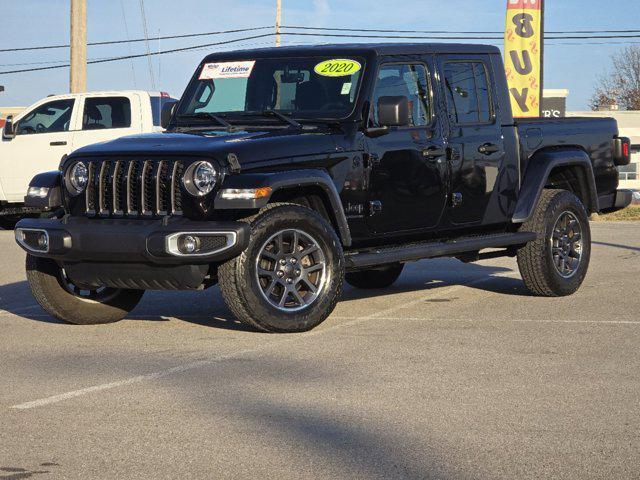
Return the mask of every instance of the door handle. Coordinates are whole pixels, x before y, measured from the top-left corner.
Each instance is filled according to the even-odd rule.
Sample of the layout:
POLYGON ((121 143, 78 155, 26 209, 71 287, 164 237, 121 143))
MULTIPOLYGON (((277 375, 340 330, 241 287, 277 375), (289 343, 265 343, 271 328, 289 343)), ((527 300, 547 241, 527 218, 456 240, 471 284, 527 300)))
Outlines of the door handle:
POLYGON ((478 148, 478 152, 484 155, 490 155, 494 153, 496 153, 500 151, 500 147, 497 145, 490 143, 485 143, 478 148))
POLYGON ((422 152, 424 157, 428 159, 436 159, 436 158, 444 156, 446 152, 444 148, 436 146, 431 146, 429 147, 428 147, 422 152))
POLYGON ((67 142, 65 141, 52 141, 54 142, 50 142, 50 146, 63 146, 67 145, 67 142))

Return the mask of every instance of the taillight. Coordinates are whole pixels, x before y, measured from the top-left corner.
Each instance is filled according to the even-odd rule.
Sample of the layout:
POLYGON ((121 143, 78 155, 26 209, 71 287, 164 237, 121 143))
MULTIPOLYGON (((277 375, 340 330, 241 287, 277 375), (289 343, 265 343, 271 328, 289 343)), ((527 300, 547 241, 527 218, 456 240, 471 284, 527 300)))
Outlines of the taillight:
POLYGON ((631 160, 631 143, 629 138, 623 137, 613 139, 614 140, 613 159, 616 166, 621 166, 628 165, 631 160))

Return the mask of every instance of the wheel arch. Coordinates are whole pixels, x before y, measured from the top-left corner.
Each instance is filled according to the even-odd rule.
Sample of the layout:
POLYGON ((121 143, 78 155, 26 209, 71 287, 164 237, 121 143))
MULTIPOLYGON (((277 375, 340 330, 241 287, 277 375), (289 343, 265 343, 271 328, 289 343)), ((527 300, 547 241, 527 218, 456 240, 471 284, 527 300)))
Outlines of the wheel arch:
POLYGON ((309 169, 270 173, 250 173, 227 177, 221 189, 235 188, 244 189, 270 187, 269 195, 258 199, 240 200, 232 200, 224 199, 219 191, 215 201, 215 208, 223 210, 253 210, 262 208, 269 203, 280 202, 288 202, 304 205, 316 211, 332 224, 344 246, 350 246, 352 241, 350 231, 340 198, 339 194, 333 181, 326 171, 309 169))
POLYGON ((512 219, 513 223, 523 223, 530 219, 539 200, 542 191, 546 188, 564 189, 572 192, 579 198, 589 213, 599 212, 598 195, 591 160, 585 150, 575 147, 560 149, 549 149, 538 152, 529 160, 527 169, 524 175, 516 208, 512 219))

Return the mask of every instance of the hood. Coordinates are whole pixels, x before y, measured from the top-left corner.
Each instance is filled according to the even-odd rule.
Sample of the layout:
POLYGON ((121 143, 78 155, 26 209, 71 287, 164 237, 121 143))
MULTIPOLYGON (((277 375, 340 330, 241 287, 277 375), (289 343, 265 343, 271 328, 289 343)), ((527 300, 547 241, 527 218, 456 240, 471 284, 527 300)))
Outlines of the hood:
POLYGON ((137 156, 174 156, 185 155, 221 158, 230 153, 237 154, 242 164, 275 159, 335 153, 336 145, 332 134, 322 130, 302 131, 291 129, 281 129, 269 131, 242 131, 230 133, 222 131, 212 131, 201 134, 179 133, 159 133, 128 136, 106 142, 91 145, 75 151, 73 155, 102 156, 132 155, 137 156))

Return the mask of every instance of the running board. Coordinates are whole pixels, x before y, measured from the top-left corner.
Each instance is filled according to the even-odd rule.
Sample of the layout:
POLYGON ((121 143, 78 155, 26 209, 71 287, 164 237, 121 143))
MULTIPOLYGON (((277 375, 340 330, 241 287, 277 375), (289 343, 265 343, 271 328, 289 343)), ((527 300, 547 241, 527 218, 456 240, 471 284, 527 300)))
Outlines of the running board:
POLYGON ((384 247, 346 254, 345 257, 347 269, 360 269, 384 264, 408 262, 424 259, 449 256, 469 252, 475 252, 489 248, 503 248, 524 245, 537 239, 537 234, 532 232, 517 232, 515 233, 508 233, 469 237, 463 237, 448 241, 436 241, 384 247))

